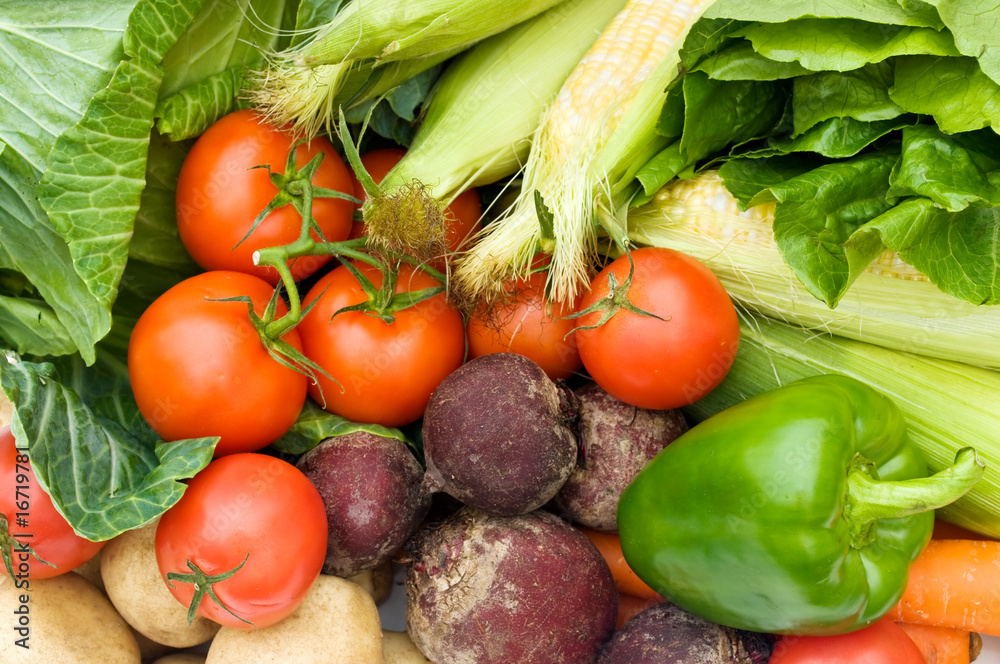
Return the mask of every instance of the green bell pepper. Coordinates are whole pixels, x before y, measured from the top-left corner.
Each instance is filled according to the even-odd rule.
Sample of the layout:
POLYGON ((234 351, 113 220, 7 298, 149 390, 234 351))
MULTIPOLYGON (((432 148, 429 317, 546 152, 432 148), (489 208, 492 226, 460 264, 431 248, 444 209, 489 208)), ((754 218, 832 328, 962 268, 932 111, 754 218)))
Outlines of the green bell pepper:
POLYGON ((982 475, 984 464, 970 447, 959 452, 955 465, 931 477, 920 452, 909 440, 903 415, 890 399, 861 382, 842 375, 822 375, 803 379, 746 400, 694 426, 668 446, 645 467, 621 495, 617 523, 626 560, 639 577, 672 602, 712 622, 744 630, 817 635, 843 633, 869 625, 893 608, 905 589, 909 567, 930 539, 936 509, 962 496, 982 475))

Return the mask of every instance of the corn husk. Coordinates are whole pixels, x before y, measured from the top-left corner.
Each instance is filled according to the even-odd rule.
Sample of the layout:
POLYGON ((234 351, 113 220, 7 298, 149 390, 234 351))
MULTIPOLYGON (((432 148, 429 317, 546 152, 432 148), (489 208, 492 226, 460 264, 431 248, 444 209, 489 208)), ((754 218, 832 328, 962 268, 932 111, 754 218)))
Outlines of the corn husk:
MULTIPOLYGON (((312 135, 335 124, 337 110, 350 102, 358 103, 358 92, 377 69, 390 63, 409 63, 377 82, 373 89, 384 89, 437 64, 487 37, 498 33, 557 5, 565 0, 516 0, 500 3, 483 0, 351 0, 336 15, 331 22, 316 30, 292 49, 272 54, 267 67, 250 78, 247 85, 252 102, 276 125, 283 126, 290 123, 297 134, 312 135)), ((371 100, 373 93, 369 92, 363 97, 371 100)))
POLYGON ((609 20, 624 5, 624 0, 569 0, 538 16, 478 44, 453 62, 441 77, 427 102, 424 117, 407 154, 382 182, 389 187, 416 179, 432 187, 436 197, 448 200, 465 189, 495 182, 518 172, 527 158, 531 138, 537 127, 542 113, 566 78, 593 43, 609 20))
POLYGON ((773 204, 765 204, 740 212, 716 174, 709 172, 688 181, 676 181, 663 188, 651 202, 628 212, 629 238, 640 244, 672 248, 698 258, 714 272, 734 299, 748 309, 789 323, 903 351, 1000 369, 1000 307, 970 304, 946 294, 889 250, 875 260, 851 286, 834 310, 810 294, 785 263, 774 240, 772 230, 773 204))
POLYGON ((526 165, 522 192, 508 212, 490 226, 458 263, 454 279, 468 300, 498 296, 499 285, 511 278, 525 277, 539 249, 551 253, 547 291, 552 302, 572 302, 589 283, 591 265, 597 254, 598 228, 603 228, 618 244, 626 243, 623 214, 627 202, 635 192, 634 177, 639 167, 664 147, 666 140, 655 130, 670 85, 679 78, 680 49, 688 30, 713 0, 677 4, 676 11, 688 14, 683 28, 657 62, 639 75, 627 75, 612 94, 601 97, 601 103, 572 109, 577 119, 573 140, 563 140, 567 119, 553 107, 542 120, 526 165), (555 220, 553 238, 543 238, 536 206, 536 192, 540 195, 555 220))

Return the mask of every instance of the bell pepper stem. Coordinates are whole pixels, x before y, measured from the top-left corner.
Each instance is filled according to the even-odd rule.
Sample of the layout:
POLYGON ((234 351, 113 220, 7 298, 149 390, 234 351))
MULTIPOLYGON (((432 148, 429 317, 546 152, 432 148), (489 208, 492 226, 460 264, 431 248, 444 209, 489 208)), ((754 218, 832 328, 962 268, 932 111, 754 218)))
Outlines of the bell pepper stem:
POLYGON ((880 481, 871 475, 874 464, 858 455, 848 474, 846 516, 851 525, 852 546, 859 548, 868 544, 875 536, 875 525, 878 520, 904 517, 944 507, 964 495, 983 475, 985 464, 972 447, 959 449, 953 465, 925 478, 896 481, 880 481))

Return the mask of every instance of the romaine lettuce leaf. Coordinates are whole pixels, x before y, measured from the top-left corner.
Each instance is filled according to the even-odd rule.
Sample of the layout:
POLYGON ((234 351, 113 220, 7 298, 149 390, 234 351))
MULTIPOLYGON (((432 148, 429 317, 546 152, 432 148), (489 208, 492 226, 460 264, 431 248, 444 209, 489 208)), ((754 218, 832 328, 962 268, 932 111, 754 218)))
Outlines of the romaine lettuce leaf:
POLYGON ((635 176, 643 186, 644 194, 649 195, 680 172, 732 144, 736 144, 766 135, 781 117, 788 95, 785 86, 769 82, 749 81, 716 81, 699 72, 690 72, 682 80, 684 121, 680 140, 673 143, 644 165, 635 176))
POLYGON ((818 3, 813 0, 785 0, 781 2, 763 2, 759 0, 728 0, 714 3, 703 15, 707 18, 732 18, 745 21, 757 21, 780 23, 802 18, 851 18, 881 24, 929 27, 938 30, 945 26, 933 5, 921 0, 908 0, 904 3, 897 0, 842 0, 818 3))
POLYGON ((769 59, 755 51, 752 44, 746 41, 738 41, 732 45, 711 55, 698 64, 692 71, 706 72, 714 80, 752 80, 765 81, 787 79, 814 73, 797 62, 780 62, 769 59))
POLYGON ((795 152, 813 152, 833 159, 852 157, 871 145, 880 138, 918 122, 913 115, 902 115, 891 119, 866 122, 849 117, 841 118, 831 118, 815 125, 805 132, 795 137, 776 137, 769 140, 769 148, 751 154, 758 157, 795 152))
POLYGON ((907 199, 878 217, 857 232, 850 242, 869 243, 877 241, 898 252, 902 259, 920 271, 941 290, 961 300, 984 305, 1000 305, 1000 207, 972 205, 956 212, 946 210, 927 198, 907 199))
MULTIPOLYGON (((744 209, 762 201, 775 201, 774 233, 784 259, 812 294, 833 307, 869 261, 886 248, 892 249, 944 291, 974 304, 999 302, 1000 243, 996 218, 1000 211, 1000 21, 1000 2, 960 2, 956 0, 832 0, 821 3, 803 0, 767 4, 754 0, 730 0, 713 4, 686 39, 681 53, 690 53, 684 80, 705 75, 717 81, 791 82, 794 94, 784 116, 760 140, 717 147, 706 158, 720 162, 722 180, 744 209)), ((709 114, 688 125, 686 112, 665 107, 660 125, 671 128, 683 114, 685 122, 681 138, 638 171, 643 185, 658 184, 653 175, 672 172, 670 166, 685 163, 682 147, 702 120, 717 132, 717 117, 709 114)))
POLYGON ((950 133, 972 131, 989 126, 1000 133, 1000 84, 985 74, 976 59, 970 57, 942 58, 930 56, 905 56, 895 60, 894 84, 889 92, 892 101, 909 112, 930 115, 943 132, 950 133))
POLYGON ((889 89, 893 82, 893 69, 891 61, 866 65, 850 72, 820 72, 795 78, 793 82, 793 111, 794 135, 799 135, 816 125, 831 118, 853 118, 861 121, 870 122, 894 118, 905 112, 890 98, 889 89))
POLYGON ((961 53, 978 59, 983 72, 995 82, 1000 84, 1000 3, 993 0, 977 0, 973 2, 966 0, 927 0, 928 3, 936 7, 944 24, 953 35, 955 43, 961 53))
POLYGON ((929 198, 938 206, 950 211, 960 211, 971 205, 1000 206, 1000 136, 988 130, 952 135, 945 134, 933 125, 921 125, 902 129, 902 155, 890 178, 891 185, 887 195, 891 197, 918 196, 929 198))
POLYGON ((776 202, 773 224, 774 238, 784 260, 811 294, 833 308, 857 277, 883 249, 877 238, 845 247, 855 230, 892 207, 886 198, 890 173, 899 153, 880 151, 822 166, 764 189, 752 199, 751 205, 767 202, 776 202))
POLYGON ((748 158, 736 159, 724 162, 719 169, 719 174, 728 190, 737 200, 741 209, 747 209, 756 196, 763 190, 803 174, 827 162, 819 162, 814 156, 793 153, 762 159, 748 158))
POLYGON ((899 55, 934 55, 951 57, 960 55, 949 32, 920 27, 887 25, 852 19, 801 19, 781 24, 759 23, 748 25, 737 33, 752 43, 754 51, 770 60, 787 63, 797 62, 808 71, 849 71, 899 55))

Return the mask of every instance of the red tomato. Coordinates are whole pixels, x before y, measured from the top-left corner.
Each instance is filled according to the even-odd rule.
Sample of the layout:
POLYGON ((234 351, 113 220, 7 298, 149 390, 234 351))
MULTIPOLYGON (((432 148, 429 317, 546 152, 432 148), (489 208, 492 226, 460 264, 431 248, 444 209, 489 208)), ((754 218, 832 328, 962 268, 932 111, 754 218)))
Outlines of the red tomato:
MULTIPOLYGON (((474 188, 460 193, 445 210, 451 223, 447 232, 447 243, 450 251, 457 252, 476 233, 481 229, 482 206, 478 193, 474 188)), ((401 148, 383 148, 371 151, 361 156, 362 164, 376 183, 380 182, 386 175, 405 155, 406 150, 401 148)), ((352 171, 351 175, 354 185, 354 196, 363 201, 368 197, 352 171)), ((351 233, 352 238, 361 237, 364 233, 364 222, 355 221, 351 233)))
POLYGON ((846 634, 831 636, 782 636, 776 644, 768 664, 926 664, 924 657, 913 641, 900 627, 890 620, 882 619, 865 628, 846 634))
POLYGON ((206 595, 199 605, 197 613, 224 626, 246 629, 267 627, 289 615, 301 602, 320 573, 326 554, 329 530, 323 500, 314 486, 302 472, 287 462, 264 454, 244 453, 216 459, 190 481, 182 499, 160 517, 155 538, 157 564, 172 594, 185 606, 191 605, 196 590, 190 581, 167 579, 167 573, 190 574, 189 561, 208 576, 220 575, 245 564, 228 579, 213 584, 214 593, 235 616, 206 595))
POLYGON ((11 552, 16 588, 28 588, 31 580, 50 578, 70 571, 89 560, 103 548, 105 542, 93 542, 78 535, 56 509, 49 496, 41 487, 31 467, 28 454, 17 450, 14 436, 8 426, 0 429, 0 475, 4 488, 0 495, 0 512, 7 520, 7 530, 0 532, 0 537, 9 533, 18 542, 30 548, 38 557, 51 564, 46 565, 15 544, 11 552))
MULTIPOLYGON (((257 249, 291 243, 300 236, 302 219, 290 204, 272 212, 247 239, 237 246, 250 230, 255 219, 277 193, 266 169, 251 167, 268 164, 275 173, 284 173, 287 157, 294 143, 290 136, 276 129, 250 110, 240 110, 221 118, 200 136, 183 162, 177 185, 177 214, 180 239, 196 262, 207 270, 232 270, 254 274, 274 284, 278 281, 277 271, 272 268, 254 266, 252 256, 257 249)), ((320 151, 325 156, 312 182, 317 186, 352 194, 351 174, 331 143, 319 136, 296 150, 296 163, 301 169, 320 151)), ((346 240, 351 228, 353 205, 350 201, 334 198, 314 198, 313 214, 327 241, 346 240)), ((290 263, 293 277, 297 280, 307 277, 329 261, 330 256, 307 256, 290 263)), ((313 239, 321 239, 314 229, 313 239)))
MULTIPOLYGON (((266 281, 240 272, 216 271, 199 274, 175 285, 147 308, 134 327, 128 349, 129 378, 139 409, 152 428, 166 441, 207 436, 221 436, 215 456, 258 450, 273 442, 291 427, 305 403, 307 379, 303 374, 280 364, 270 356, 250 322, 246 302, 220 302, 211 300, 248 295, 258 316, 263 314, 274 290, 266 281)), ((281 338, 295 348, 302 349, 298 332, 294 328, 281 338)), ((283 302, 278 301, 279 316, 287 310, 283 302)))
POLYGON ((511 300, 502 302, 488 309, 478 308, 470 317, 467 327, 470 359, 495 352, 514 352, 525 356, 539 364, 552 380, 568 378, 582 367, 574 332, 577 322, 565 317, 573 313, 577 307, 559 304, 550 306, 545 298, 546 273, 537 272, 515 283, 510 290, 511 300))
MULTIPOLYGON (((356 422, 375 423, 387 426, 402 426, 420 418, 435 387, 463 362, 465 350, 464 324, 460 312, 448 303, 443 293, 395 313, 395 322, 388 323, 366 312, 352 311, 333 315, 341 308, 361 303, 368 299, 357 279, 342 265, 318 280, 303 301, 303 309, 318 299, 314 307, 298 326, 306 356, 325 369, 339 384, 320 375, 318 384, 309 384, 310 395, 329 411, 356 422)), ((439 287, 439 283, 421 270, 402 265, 396 285, 396 293, 439 287)), ((355 267, 379 288, 383 276, 377 269, 363 262, 355 262, 355 267)))
MULTIPOLYGON (((583 364, 593 379, 606 391, 624 402, 646 409, 672 409, 695 402, 722 381, 734 361, 739 341, 738 317, 727 292, 713 273, 696 259, 671 249, 646 247, 631 252, 635 267, 633 281, 627 293, 628 299, 636 308, 660 317, 645 316, 621 309, 602 325, 589 330, 579 329, 575 334, 583 364)), ((609 275, 613 273, 621 286, 630 274, 628 258, 623 256, 610 264, 597 275, 580 304, 581 312, 609 295, 609 275)), ((602 314, 596 312, 576 319, 579 327, 596 325, 602 314)))

